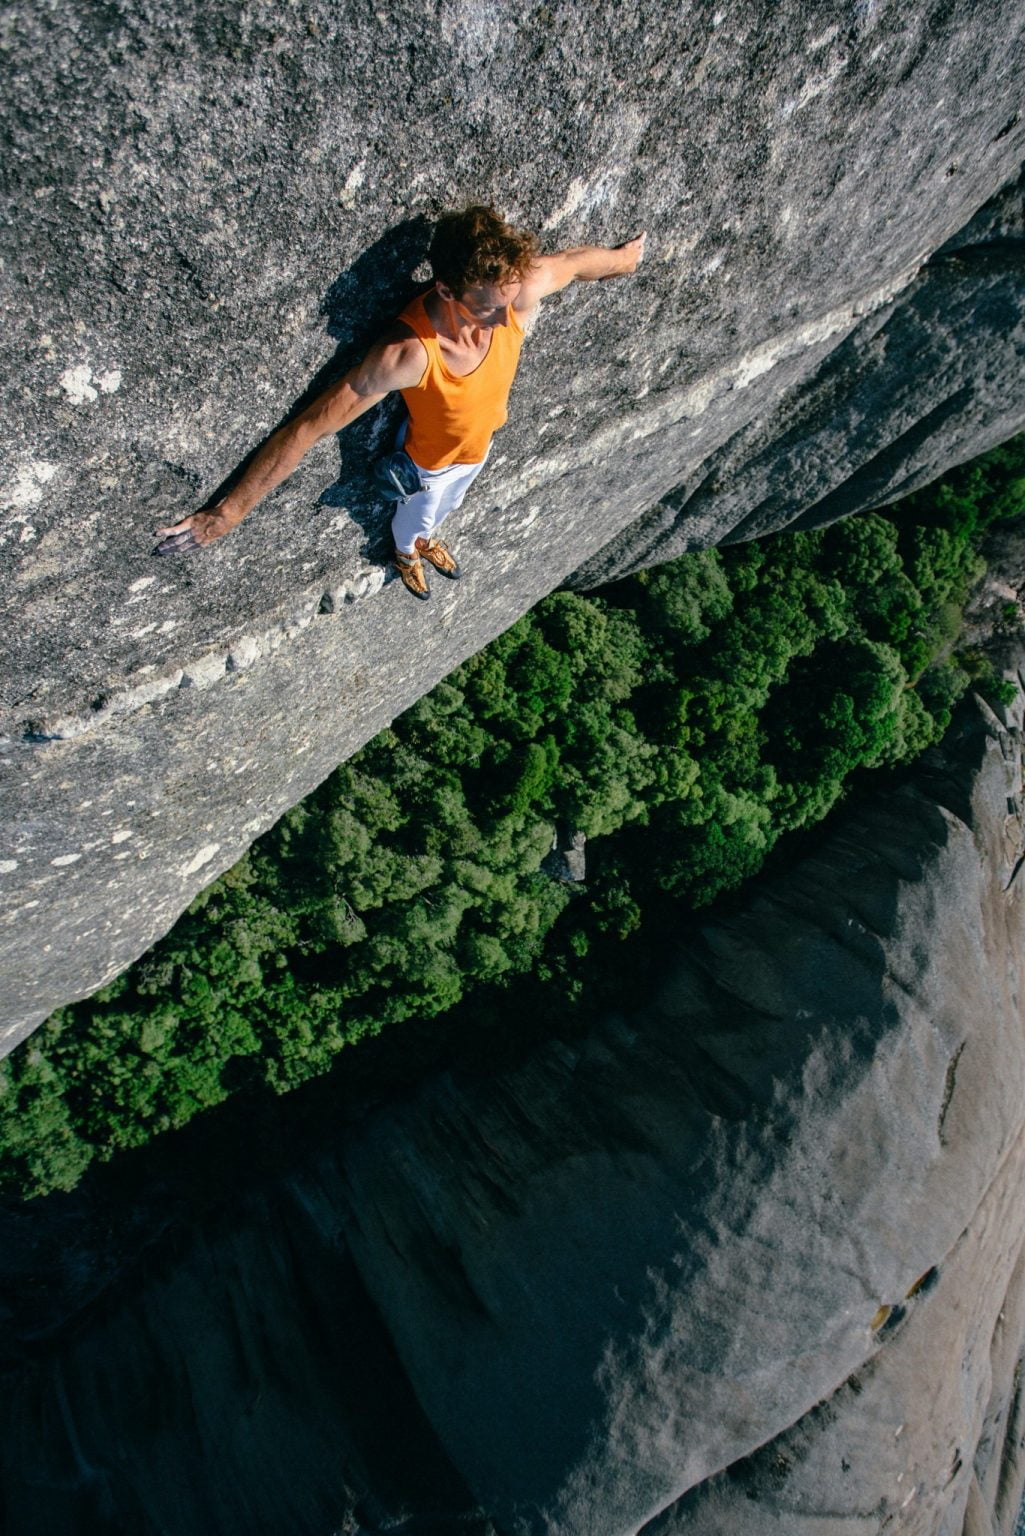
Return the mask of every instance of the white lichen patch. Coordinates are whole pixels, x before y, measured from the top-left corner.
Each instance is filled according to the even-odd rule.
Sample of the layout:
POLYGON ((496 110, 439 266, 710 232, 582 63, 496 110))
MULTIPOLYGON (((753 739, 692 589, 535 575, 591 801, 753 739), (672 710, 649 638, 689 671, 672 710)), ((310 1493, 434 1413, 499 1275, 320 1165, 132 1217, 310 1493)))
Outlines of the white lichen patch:
POLYGON ((55 857, 50 861, 51 867, 61 868, 69 866, 80 860, 82 855, 76 852, 55 857))
POLYGON ((155 594, 148 590, 158 579, 153 576, 140 576, 128 589, 130 595, 128 601, 129 607, 136 602, 144 602, 155 594))
POLYGON ((220 843, 211 843, 200 848, 187 865, 183 866, 180 872, 182 877, 188 877, 195 873, 214 858, 220 849, 220 843))
POLYGON ((12 873, 18 866, 18 861, 14 859, 0 859, 0 874, 12 873))
POLYGON ((123 376, 120 369, 111 369, 95 376, 89 364, 80 364, 65 370, 61 375, 58 382, 71 404, 77 405, 94 402, 99 399, 99 393, 112 394, 120 388, 123 376))
POLYGON ((361 160, 351 169, 339 194, 338 201, 343 208, 351 209, 355 206, 357 195, 365 180, 365 160, 361 160))
POLYGON ((40 903, 37 898, 13 907, 6 912, 3 918, 3 922, 5 926, 10 926, 18 921, 22 914, 32 909, 39 907, 40 903))
POLYGON ((84 364, 64 370, 59 379, 59 383, 72 405, 77 405, 98 400, 98 390, 91 384, 92 370, 88 365, 84 364))
POLYGON ((131 838, 135 835, 133 830, 128 828, 122 828, 112 834, 111 842, 115 844, 119 844, 131 838))
POLYGON ((27 460, 16 469, 12 480, 6 485, 0 498, 0 510, 10 518, 10 525, 0 536, 0 543, 16 538, 19 543, 26 544, 39 537, 38 529, 30 523, 27 515, 28 509, 39 503, 43 494, 43 488, 56 474, 58 466, 47 461, 37 461, 27 460))

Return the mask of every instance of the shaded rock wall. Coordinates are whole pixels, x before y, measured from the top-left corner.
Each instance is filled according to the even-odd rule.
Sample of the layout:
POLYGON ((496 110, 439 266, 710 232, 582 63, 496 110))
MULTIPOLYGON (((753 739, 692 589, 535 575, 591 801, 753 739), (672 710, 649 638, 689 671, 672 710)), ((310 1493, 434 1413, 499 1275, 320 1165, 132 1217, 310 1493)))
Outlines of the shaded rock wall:
POLYGON ((1009 726, 976 709, 908 780, 835 817, 815 849, 789 870, 756 880, 736 907, 681 935, 679 954, 654 1001, 574 1042, 552 1041, 506 1071, 442 1074, 343 1132, 330 1128, 303 1163, 165 1234, 135 1269, 75 1313, 98 1234, 25 1209, 3 1217, 4 1390, 0 1395, 0 1481, 10 1536, 51 1529, 186 1533, 468 1530, 481 1536, 782 1532, 789 1536, 1010 1536, 1021 1494, 1025 1093, 1022 735, 1020 706, 1009 726), (70 1299, 42 1315, 32 1272, 70 1299))
MULTIPOLYGON (((444 1445, 508 1530, 629 1531, 795 1423, 866 1367, 874 1392, 831 1440, 792 1491, 783 1478, 755 1485, 783 1528, 822 1532, 841 1509, 852 1530, 877 1531, 885 1515, 903 1532, 957 1529, 994 1384, 990 1355, 1022 1247, 1021 1177, 1025 1043, 1019 991, 1023 911, 1013 879, 1022 850, 1020 739, 993 732, 973 794, 936 760, 912 788, 884 797, 834 831, 821 853, 693 940, 657 1006, 577 1050, 541 1052, 529 1068, 478 1093, 440 1084, 410 1111, 380 1118, 348 1157, 359 1222, 352 1248, 444 1445), (871 1323, 888 1305, 917 1345, 917 1367, 873 1368, 883 1338, 871 1323), (934 1290, 905 1299, 931 1266, 942 1271, 934 1290), (921 1510, 898 1513, 913 1489, 921 1510)), ((713 1511, 697 1529, 734 1529, 713 1511)), ((1005 1374, 998 1387, 1004 1405, 1015 1389, 1005 1374)))
MULTIPOLYGON (((389 719, 652 508, 707 481, 684 542, 769 530, 834 495, 835 511, 912 483, 1025 421, 1013 249, 969 269, 947 260, 948 303, 922 268, 1018 173, 1025 151, 1018 85, 1025 56, 1025 13, 1011 0, 990 6, 863 0, 827 17, 803 0, 680 4, 642 13, 572 0, 511 13, 492 0, 290 5, 56 3, 9 8, 0 37, 8 67, 0 139, 11 218, 4 230, 2 613, 4 1044, 7 1048, 57 1003, 92 990, 152 943, 205 881, 389 719), (343 368, 410 292, 432 212, 486 195, 542 232, 549 248, 650 230, 650 257, 636 280, 578 288, 552 301, 526 352, 509 425, 455 532, 468 576, 424 611, 384 581, 384 515, 371 494, 365 466, 393 426, 387 413, 316 449, 298 474, 223 545, 190 563, 151 561, 151 528, 209 498, 295 402, 343 368), (712 505, 719 453, 730 474, 750 456, 743 496, 712 505), (819 422, 828 437, 829 470, 800 459, 819 422), (861 368, 883 353, 876 385, 859 393, 861 368)), ((644 559, 668 549, 643 523, 644 559)), ((588 575, 625 568, 618 550, 588 575)))

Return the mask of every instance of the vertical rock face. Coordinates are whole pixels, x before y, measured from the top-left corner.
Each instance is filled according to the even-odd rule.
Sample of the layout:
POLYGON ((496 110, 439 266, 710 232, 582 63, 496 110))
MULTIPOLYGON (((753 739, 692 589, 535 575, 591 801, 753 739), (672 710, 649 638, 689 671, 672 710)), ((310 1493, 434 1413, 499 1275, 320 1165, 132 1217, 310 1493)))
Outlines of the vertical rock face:
POLYGON ((336 764, 445 673, 583 564, 588 581, 692 545, 834 515, 906 488, 1022 424, 1018 236, 1006 200, 972 227, 979 210, 1019 175, 1025 141, 1018 87, 1025 56, 1025 14, 1010 0, 989 8, 863 0, 829 17, 803 0, 699 3, 648 14, 575 0, 511 12, 490 0, 330 4, 110 3, 87 10, 57 1, 9 9, 1 40, 8 66, 0 134, 13 215, 4 232, 2 603, 3 953, 5 1049, 55 1005, 99 986, 163 932, 195 891, 336 764), (635 280, 576 289, 551 302, 526 351, 509 426, 456 526, 468 576, 424 611, 384 581, 385 520, 365 471, 393 424, 376 418, 314 451, 300 472, 224 544, 191 562, 152 562, 150 530, 209 498, 296 400, 339 373, 413 289, 434 212, 485 197, 540 231, 549 248, 650 232, 649 259, 635 280), (653 506, 660 510, 595 566, 592 558, 653 506))
POLYGON ((1021 711, 1004 723, 977 709, 908 780, 835 817, 814 854, 752 885, 744 902, 688 933, 656 999, 576 1043, 552 1042, 505 1072, 441 1075, 343 1134, 331 1130, 303 1167, 263 1181, 154 1248, 143 1265, 62 1329, 18 1281, 51 1258, 71 1296, 80 1293, 89 1242, 59 1215, 33 1232, 29 1211, 5 1217, 3 1276, 11 1307, 7 1351, 29 1354, 5 1376, 0 1437, 5 1506, 10 1536, 37 1531, 42 1509, 55 1530, 127 1527, 172 1536, 351 1529, 601 1536, 683 1533, 1011 1536, 1022 1485, 1020 1374, 1025 1355, 1025 1013, 1021 711))
POLYGON ((940 470, 1002 442, 1017 430, 1021 412, 1013 379, 1025 348, 1025 322, 1020 301, 1025 283, 1025 184, 1019 179, 986 205, 964 230, 938 250, 894 298, 865 317, 763 415, 747 423, 654 508, 625 530, 570 580, 578 587, 598 584, 707 544, 763 536, 785 527, 810 528, 898 498, 928 483, 940 470))

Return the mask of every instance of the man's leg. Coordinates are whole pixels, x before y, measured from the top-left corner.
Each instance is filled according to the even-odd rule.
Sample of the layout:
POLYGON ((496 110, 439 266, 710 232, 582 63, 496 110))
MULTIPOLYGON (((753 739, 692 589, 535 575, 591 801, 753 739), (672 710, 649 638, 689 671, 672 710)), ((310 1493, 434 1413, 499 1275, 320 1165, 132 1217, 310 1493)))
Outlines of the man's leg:
POLYGON ((475 464, 450 466, 438 471, 420 471, 424 489, 398 505, 392 521, 392 530, 396 548, 396 566, 405 585, 414 595, 422 598, 429 593, 421 562, 421 555, 446 575, 457 576, 460 571, 453 555, 436 539, 436 531, 447 516, 461 504, 466 492, 484 465, 484 461, 475 464))
POLYGON ((407 555, 414 555, 417 537, 428 537, 438 521, 445 487, 436 478, 423 473, 424 489, 398 503, 391 524, 396 550, 407 555))

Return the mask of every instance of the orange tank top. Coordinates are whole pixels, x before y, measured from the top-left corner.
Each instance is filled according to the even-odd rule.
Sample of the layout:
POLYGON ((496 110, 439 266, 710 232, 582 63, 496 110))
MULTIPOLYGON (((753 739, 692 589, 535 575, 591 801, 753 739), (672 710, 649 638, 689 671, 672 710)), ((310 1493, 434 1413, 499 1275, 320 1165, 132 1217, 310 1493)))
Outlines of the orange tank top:
POLYGON ((443 360, 437 334, 424 308, 424 295, 420 295, 398 316, 422 341, 429 361, 418 385, 400 390, 411 418, 403 447, 420 469, 436 470, 458 463, 479 463, 484 459, 493 433, 507 421, 507 401, 519 359, 524 334, 516 313, 510 308, 508 325, 493 328, 489 351, 472 373, 461 377, 450 373, 443 360))

